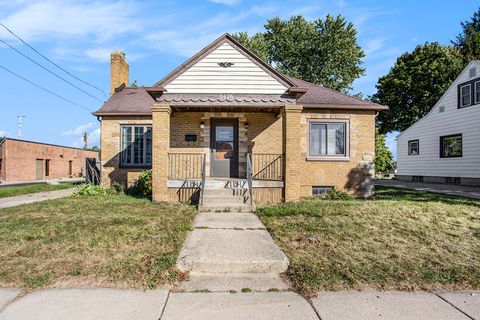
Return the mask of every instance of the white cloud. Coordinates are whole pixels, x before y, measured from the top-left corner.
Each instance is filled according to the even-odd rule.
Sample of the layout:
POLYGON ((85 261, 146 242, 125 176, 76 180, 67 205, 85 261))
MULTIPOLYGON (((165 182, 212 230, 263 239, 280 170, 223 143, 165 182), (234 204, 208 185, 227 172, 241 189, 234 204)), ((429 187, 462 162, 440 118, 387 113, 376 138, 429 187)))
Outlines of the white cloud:
POLYGON ((382 37, 375 37, 377 38, 372 38, 367 41, 364 47, 365 54, 368 55, 369 55, 383 48, 386 38, 382 37))
POLYGON ((11 135, 10 132, 2 130, 0 130, 0 137, 10 136, 11 135))
POLYGON ((240 2, 239 0, 207 0, 214 3, 221 4, 225 5, 230 6, 234 5, 240 2))
MULTIPOLYGON (((88 147, 97 146, 101 145, 100 144, 100 128, 98 128, 93 131, 87 134, 87 141, 88 147)), ((71 146, 79 148, 83 148, 84 146, 83 136, 75 140, 71 145, 71 146)))
POLYGON ((89 123, 84 125, 80 125, 77 127, 73 129, 65 131, 60 134, 63 136, 81 136, 87 131, 94 126, 93 122, 91 122, 89 123))
MULTIPOLYGON (((102 42, 115 36, 140 29, 139 20, 135 16, 137 12, 136 8, 131 1, 119 1, 111 3, 93 2, 76 2, 65 0, 47 0, 43 1, 29 1, 21 2, 13 9, 11 14, 6 16, 0 14, 0 18, 6 26, 10 28, 23 38, 27 40, 42 40, 54 38, 60 38, 78 42, 78 37, 91 37, 91 40, 102 42)), ((0 36, 12 38, 4 29, 0 36)))

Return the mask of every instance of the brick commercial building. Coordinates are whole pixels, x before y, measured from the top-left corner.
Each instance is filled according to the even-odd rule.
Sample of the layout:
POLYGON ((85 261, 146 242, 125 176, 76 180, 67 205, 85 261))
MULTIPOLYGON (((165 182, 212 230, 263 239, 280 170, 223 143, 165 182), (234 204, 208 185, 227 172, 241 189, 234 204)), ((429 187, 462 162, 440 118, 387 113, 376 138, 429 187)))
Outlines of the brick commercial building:
POLYGON ((218 195, 232 188, 256 203, 289 201, 323 193, 333 188, 368 197, 373 188, 371 179, 374 167, 375 123, 376 114, 387 107, 349 96, 312 83, 283 75, 257 57, 226 33, 152 87, 128 88, 129 68, 123 54, 116 50, 111 57, 111 97, 95 115, 101 119, 102 183, 107 186, 114 182, 131 184, 142 170, 152 168, 153 200, 182 201, 184 195, 199 193, 203 198, 203 190, 219 188, 218 195))
POLYGON ((85 163, 87 158, 98 158, 98 152, 69 147, 55 145, 17 139, 5 138, 0 143, 0 182, 15 182, 39 180, 46 180, 81 177, 85 176, 85 163))

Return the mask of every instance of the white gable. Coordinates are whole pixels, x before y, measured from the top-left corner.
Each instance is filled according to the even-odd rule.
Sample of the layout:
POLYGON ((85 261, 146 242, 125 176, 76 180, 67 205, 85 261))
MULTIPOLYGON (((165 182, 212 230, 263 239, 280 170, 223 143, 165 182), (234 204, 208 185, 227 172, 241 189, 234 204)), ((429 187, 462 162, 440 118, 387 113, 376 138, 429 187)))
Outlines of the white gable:
POLYGON ((267 94, 283 94, 288 89, 286 87, 228 43, 225 42, 164 86, 168 93, 224 93, 267 94), (226 68, 218 64, 225 62, 234 63, 231 66, 226 68))

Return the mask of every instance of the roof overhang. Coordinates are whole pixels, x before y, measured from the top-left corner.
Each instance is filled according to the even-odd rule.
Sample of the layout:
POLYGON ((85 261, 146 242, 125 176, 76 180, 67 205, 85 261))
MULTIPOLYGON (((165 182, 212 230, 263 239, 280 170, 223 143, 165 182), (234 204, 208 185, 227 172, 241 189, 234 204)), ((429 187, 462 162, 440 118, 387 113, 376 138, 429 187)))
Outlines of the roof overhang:
POLYGON ((388 106, 378 105, 350 105, 330 104, 303 104, 304 109, 336 109, 357 110, 368 110, 377 111, 388 110, 388 106))

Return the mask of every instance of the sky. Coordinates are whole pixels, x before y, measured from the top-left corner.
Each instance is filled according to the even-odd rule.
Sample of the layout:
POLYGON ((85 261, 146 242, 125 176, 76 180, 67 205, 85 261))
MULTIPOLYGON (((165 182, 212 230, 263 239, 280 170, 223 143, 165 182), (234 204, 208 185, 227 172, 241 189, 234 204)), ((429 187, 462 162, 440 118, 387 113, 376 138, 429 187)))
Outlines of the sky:
MULTIPOLYGON (((279 17, 287 19, 293 15, 302 15, 309 19, 324 18, 327 14, 344 16, 358 29, 358 42, 367 54, 363 61, 366 74, 354 82, 352 93, 362 93, 365 97, 374 93, 378 78, 388 73, 399 55, 413 50, 419 44, 436 41, 448 45, 460 31, 460 22, 470 19, 479 2, 467 0, 424 0, 386 1, 382 0, 274 1, 227 0, 147 1, 124 0, 102 1, 60 0, 0 0, 0 21, 40 52, 70 73, 101 90, 96 89, 76 80, 47 62, 0 27, 0 39, 4 41, 81 89, 75 88, 39 67, 4 44, 0 43, 0 136, 17 137, 17 116, 23 115, 23 139, 79 147, 83 146, 82 135, 86 130, 90 146, 99 145, 99 122, 90 112, 99 109, 109 93, 109 55, 116 49, 123 50, 130 65, 130 81, 137 80, 139 85, 151 86, 198 51, 225 32, 247 31, 251 34, 262 30, 268 18, 279 17), (1 68, 5 68, 81 106, 73 105, 30 84, 1 68)), ((395 132, 387 135, 387 145, 396 154, 395 132)))

